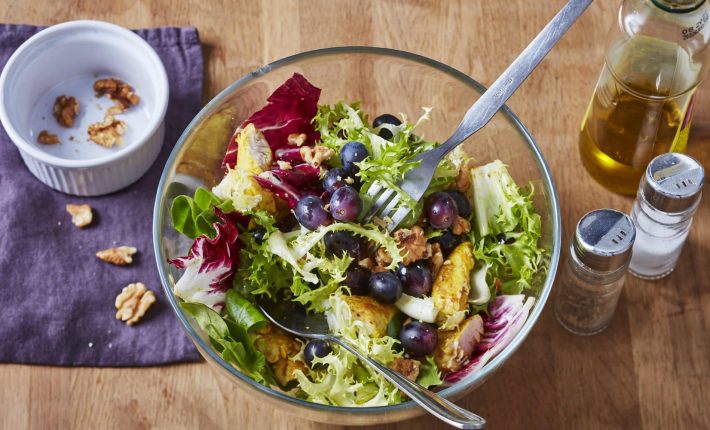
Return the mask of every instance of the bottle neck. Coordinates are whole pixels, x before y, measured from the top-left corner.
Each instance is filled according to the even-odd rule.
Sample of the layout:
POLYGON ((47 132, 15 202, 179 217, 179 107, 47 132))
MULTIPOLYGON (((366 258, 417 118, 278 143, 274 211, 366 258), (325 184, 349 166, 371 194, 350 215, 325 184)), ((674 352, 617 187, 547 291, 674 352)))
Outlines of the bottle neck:
POLYGON ((686 13, 694 11, 701 7, 707 0, 650 0, 654 5, 668 12, 675 13, 686 13))

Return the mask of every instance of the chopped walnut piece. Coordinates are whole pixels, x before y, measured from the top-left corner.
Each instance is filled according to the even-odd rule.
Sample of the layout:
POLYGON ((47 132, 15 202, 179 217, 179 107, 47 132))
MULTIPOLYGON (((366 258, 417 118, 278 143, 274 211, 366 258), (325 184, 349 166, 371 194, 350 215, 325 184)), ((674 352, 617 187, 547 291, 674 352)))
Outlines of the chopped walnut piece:
POLYGON ((380 265, 374 266, 371 270, 372 273, 389 272, 388 268, 380 265))
POLYGON ((106 115, 103 122, 91 124, 88 129, 88 133, 91 140, 96 143, 105 147, 110 148, 117 144, 122 144, 123 140, 122 136, 125 132, 127 128, 125 122, 118 120, 113 115, 106 115))
POLYGON ((69 97, 62 95, 56 98, 53 108, 53 115, 58 123, 62 126, 69 128, 74 125, 74 120, 79 112, 79 104, 73 95, 69 97))
POLYGON ((384 248, 381 247, 376 250, 375 257, 376 265, 379 266, 386 267, 390 265, 393 261, 391 256, 388 251, 384 248))
POLYGON ((156 297, 152 291, 147 290, 143 283, 138 282, 130 284, 123 288, 122 292, 116 297, 115 306, 117 310, 116 319, 126 321, 127 325, 131 326, 138 322, 145 314, 152 304, 156 301, 156 297))
POLYGON ((75 204, 67 204, 66 207, 67 212, 72 215, 72 223, 76 226, 81 228, 91 224, 93 218, 91 205, 85 204, 77 205, 75 204))
POLYGON ((292 166, 290 162, 286 161, 278 160, 277 163, 280 169, 285 170, 291 170, 292 168, 292 166))
POLYGON ((462 192, 466 192, 470 188, 471 182, 471 170, 473 167, 475 162, 471 158, 461 165, 461 167, 455 180, 455 185, 457 190, 462 192))
POLYGON ((372 270, 374 266, 374 264, 371 258, 368 257, 359 261, 358 260, 358 265, 363 268, 368 270, 372 270))
POLYGON ((423 259, 428 259, 431 255, 431 248, 427 246, 427 241, 424 235, 424 231, 421 227, 414 225, 411 230, 409 229, 400 229, 394 232, 394 238, 400 248, 400 253, 403 258, 403 264, 408 265, 416 261, 423 259))
POLYGON ((116 265, 122 266, 127 265, 132 263, 133 259, 132 257, 137 251, 136 247, 123 246, 112 248, 99 251, 95 254, 98 258, 106 262, 116 265))
POLYGON ((464 218, 460 216, 457 216, 452 225, 452 230, 453 234, 458 235, 464 234, 470 232, 470 225, 469 221, 464 218))
POLYGON ((311 147, 305 146, 300 148, 300 154, 304 161, 309 164, 313 165, 315 167, 319 167, 323 162, 328 160, 335 154, 334 150, 323 146, 315 145, 317 146, 311 147))
POLYGON ((420 371, 421 364, 418 360, 398 357, 391 362, 389 366, 391 369, 404 376, 408 379, 412 381, 416 381, 420 371))
POLYGON ((435 243, 431 245, 432 256, 430 260, 432 277, 435 280, 441 267, 443 266, 444 262, 443 254, 441 250, 441 247, 439 243, 435 243))
POLYGON ((38 143, 46 145, 52 145, 60 143, 60 141, 57 135, 49 133, 47 130, 41 130, 37 138, 38 143))
POLYGON ((298 133, 288 134, 287 140, 288 144, 289 144, 301 147, 306 141, 307 137, 307 135, 303 133, 297 134, 298 133))
POLYGON ((112 100, 116 101, 124 110, 139 103, 140 99, 134 92, 132 87, 126 83, 116 78, 109 78, 95 81, 93 88, 97 96, 107 95, 112 100))

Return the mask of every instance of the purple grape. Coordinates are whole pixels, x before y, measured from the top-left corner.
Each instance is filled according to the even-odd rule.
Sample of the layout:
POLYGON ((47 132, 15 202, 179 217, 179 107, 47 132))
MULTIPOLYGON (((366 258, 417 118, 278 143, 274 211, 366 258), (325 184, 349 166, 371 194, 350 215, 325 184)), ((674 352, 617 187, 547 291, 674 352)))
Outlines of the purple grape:
POLYGON ((340 150, 340 157, 343 168, 348 172, 355 174, 359 169, 355 163, 361 162, 370 155, 366 147, 361 142, 351 141, 345 144, 340 150))
POLYGON ((367 251, 367 241, 346 231, 327 232, 323 239, 325 247, 325 254, 328 256, 342 257, 345 253, 357 261, 358 261, 366 257, 367 251))
POLYGON ((443 192, 437 192, 428 197, 426 202, 427 218, 431 226, 438 229, 443 229, 451 227, 457 215, 456 203, 451 196, 443 192))
POLYGON ((403 286, 403 292, 411 296, 417 297, 421 297, 429 294, 432 287, 432 276, 429 264, 423 261, 419 261, 407 266, 400 265, 397 270, 397 274, 403 286))
POLYGON ((348 175, 346 171, 341 167, 336 167, 326 172, 323 178, 322 182, 322 186, 325 192, 331 194, 343 186, 347 185, 345 180, 348 175))
POLYGON ((306 362, 310 368, 317 370, 323 369, 327 366, 323 363, 313 363, 313 359, 316 357, 322 358, 330 354, 332 350, 330 346, 326 341, 319 339, 314 339, 307 343, 304 349, 304 357, 306 362))
POLYGON ((399 335, 399 339, 406 352, 415 357, 419 357, 429 355, 435 351, 438 341, 438 335, 437 331, 432 325, 416 321, 411 321, 403 325, 399 335))
POLYGON ((363 203, 358 193, 353 187, 348 186, 344 186, 334 191, 330 201, 330 211, 334 219, 344 222, 350 222, 356 220, 363 208, 363 203))
POLYGON ((369 282, 371 274, 369 271, 359 266, 352 266, 345 273, 345 279, 342 283, 349 288, 352 295, 368 295, 369 291, 369 282))
MULTIPOLYGON (((377 128, 383 124, 388 124, 397 126, 401 125, 401 121, 396 117, 390 114, 383 114, 374 119, 373 124, 373 128, 377 128)), ((387 140, 392 139, 393 135, 391 131, 385 128, 384 128, 379 131, 378 136, 382 137, 382 138, 387 140)))
POLYGON ((294 209, 295 216, 299 223, 310 230, 316 230, 318 227, 330 225, 332 221, 328 213, 324 208, 322 200, 319 197, 311 195, 307 195, 298 201, 294 209))
POLYGON ((461 236, 455 235, 449 230, 445 230, 442 235, 429 239, 433 243, 437 243, 440 245, 443 256, 446 257, 462 242, 461 236))
POLYGON ((372 275, 369 283, 370 293, 374 298, 383 303, 389 304, 393 304, 401 297, 403 290, 402 285, 398 277, 392 273, 388 272, 380 272, 372 275))
POLYGON ((461 192, 457 190, 446 190, 445 193, 452 197, 456 205, 458 214, 460 216, 467 219, 470 217, 472 212, 470 203, 467 197, 461 192))

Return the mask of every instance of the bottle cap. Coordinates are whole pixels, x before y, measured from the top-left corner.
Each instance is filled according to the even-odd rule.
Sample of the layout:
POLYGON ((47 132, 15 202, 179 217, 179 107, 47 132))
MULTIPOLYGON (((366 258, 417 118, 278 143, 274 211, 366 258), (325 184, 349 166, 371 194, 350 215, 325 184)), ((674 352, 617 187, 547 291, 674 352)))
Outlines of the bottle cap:
POLYGON ((671 213, 683 212, 696 206, 699 202, 704 181, 704 169, 694 158, 680 153, 665 153, 654 158, 648 166, 640 186, 640 191, 644 199, 652 206, 661 211, 671 213))
POLYGON ((590 212, 583 216, 577 225, 573 242, 573 250, 578 259, 586 266, 597 271, 608 272, 613 271, 627 265, 630 260, 636 233, 632 220, 624 213, 610 209, 599 209, 590 212))

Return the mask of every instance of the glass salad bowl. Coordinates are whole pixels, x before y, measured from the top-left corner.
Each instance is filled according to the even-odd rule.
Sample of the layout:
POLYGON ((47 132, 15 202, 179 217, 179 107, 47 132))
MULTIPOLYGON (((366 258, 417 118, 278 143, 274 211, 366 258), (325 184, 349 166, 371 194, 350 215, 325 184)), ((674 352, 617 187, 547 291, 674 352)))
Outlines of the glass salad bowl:
MULTIPOLYGON (((211 346, 206 335, 192 318, 182 311, 172 290, 180 275, 178 269, 167 264, 167 260, 185 255, 192 241, 172 229, 169 205, 178 194, 192 194, 198 186, 211 187, 219 182, 223 174, 221 163, 228 143, 235 128, 266 103, 266 97, 297 71, 322 90, 320 104, 333 104, 341 100, 349 101, 360 100, 362 110, 374 116, 384 113, 404 113, 409 118, 419 118, 423 107, 432 107, 430 120, 419 127, 416 132, 430 140, 443 141, 456 127, 466 111, 485 89, 481 84, 453 68, 424 57, 395 50, 365 47, 344 47, 318 50, 294 55, 265 66, 231 84, 204 107, 182 134, 165 166, 158 189, 154 211, 153 237, 157 264, 166 296, 184 328, 206 361, 253 397, 270 403, 278 410, 315 421, 356 425, 394 422, 418 416, 424 412, 411 401, 392 406, 356 408, 329 406, 309 402, 257 383, 223 360, 211 346)), ((535 304, 522 328, 508 345, 482 368, 439 392, 454 401, 479 386, 515 352, 536 323, 551 290, 559 258, 561 229, 558 196, 547 165, 531 135, 512 111, 505 106, 488 125, 465 143, 465 150, 482 164, 499 158, 509 166, 509 171, 518 184, 532 183, 535 189, 534 203, 542 219, 541 246, 547 250, 550 261, 544 282, 535 289, 535 304)))

